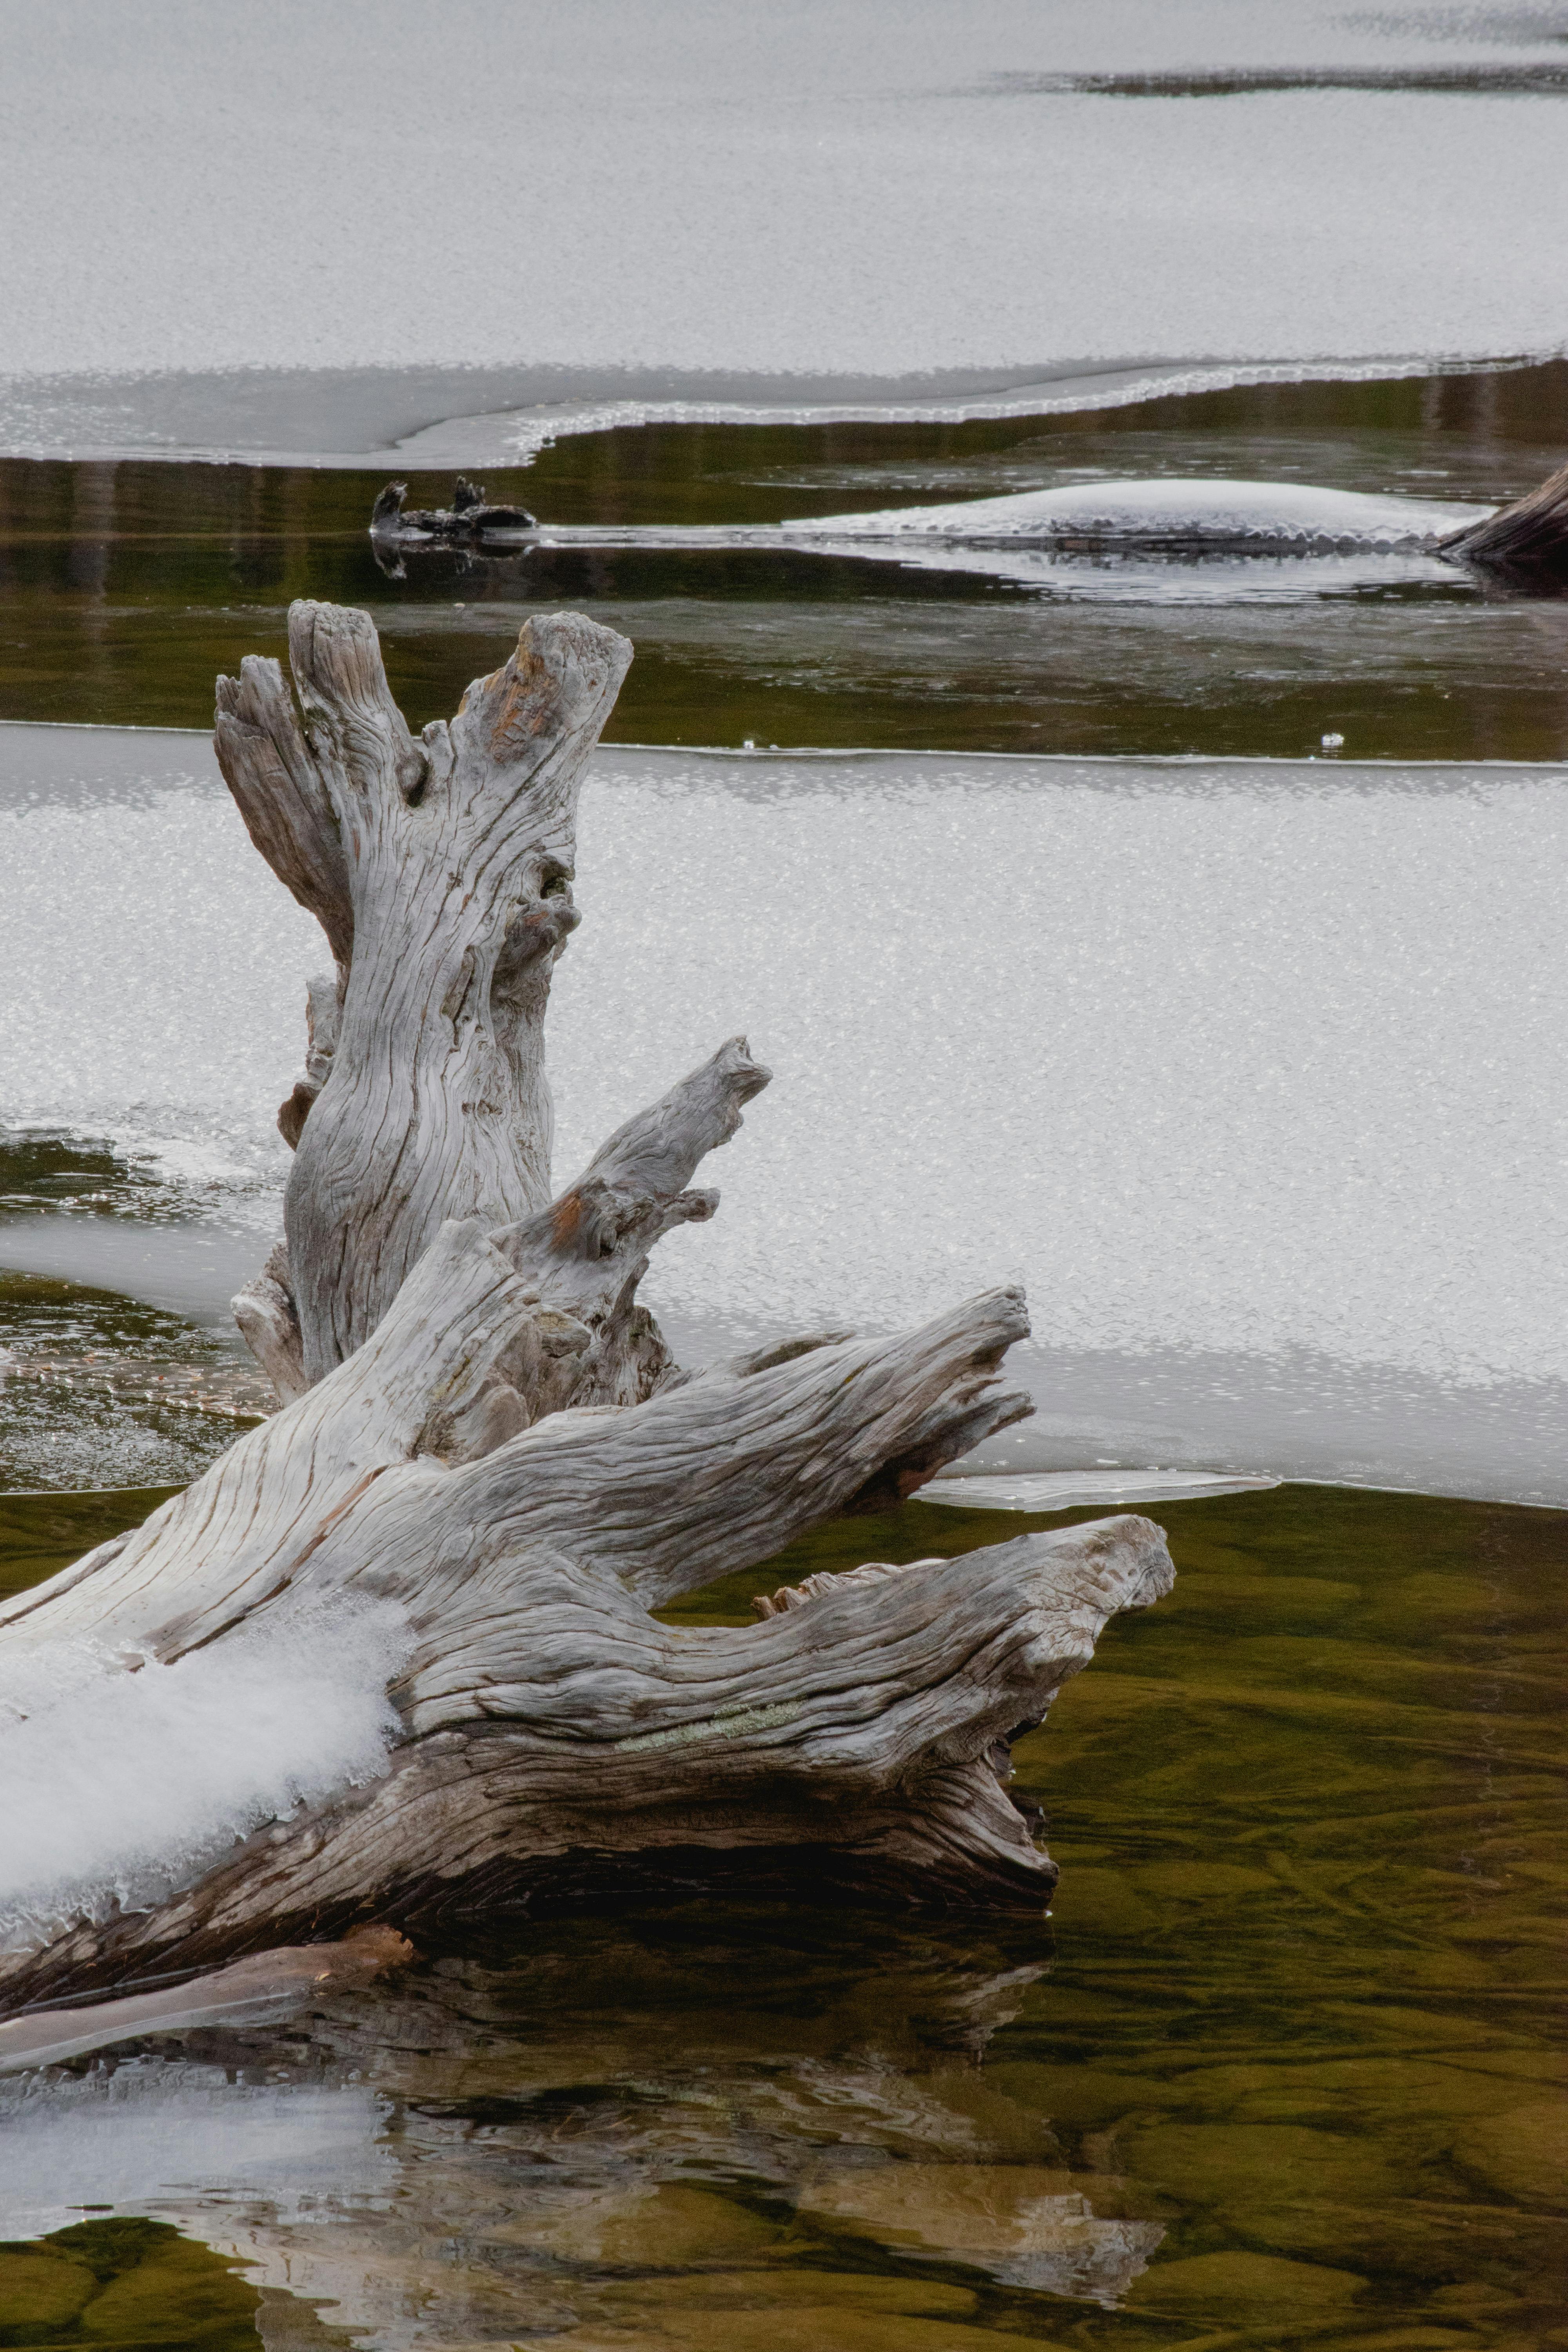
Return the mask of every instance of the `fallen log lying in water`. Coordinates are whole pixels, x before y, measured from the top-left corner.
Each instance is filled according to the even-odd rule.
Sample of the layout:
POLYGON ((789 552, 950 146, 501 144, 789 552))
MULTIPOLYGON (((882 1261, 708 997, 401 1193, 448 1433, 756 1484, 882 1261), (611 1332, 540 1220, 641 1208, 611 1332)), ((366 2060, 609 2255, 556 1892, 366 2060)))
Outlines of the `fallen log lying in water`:
POLYGON ((12 1998, 68 1993, 378 1923, 437 1934, 480 1910, 644 1880, 789 1864, 854 1887, 943 1902, 1044 1905, 1057 1873, 1005 1792, 1008 1741, 1037 1724, 1111 1613, 1158 1599, 1173 1575, 1159 1528, 1125 1516, 966 1554, 808 1580, 747 1629, 670 1629, 651 1612, 837 1513, 889 1507, 1030 1405, 996 1381, 1005 1351, 1028 1329, 1020 1294, 999 1288, 891 1339, 819 1332, 691 1374, 679 1370, 636 1290, 658 1239, 717 1207, 689 1179, 770 1076, 737 1037, 608 1139, 576 1181, 552 1196, 542 1025, 552 966, 578 919, 572 894, 577 786, 632 651, 616 634, 570 614, 531 621, 510 659, 416 740, 391 697, 368 615, 305 603, 290 612, 291 693, 276 662, 250 659, 218 688, 218 759, 255 844, 324 929, 335 967, 311 986, 308 1070, 279 1114, 296 1152, 285 1199, 285 1239, 236 1311, 284 1404, 144 1525, 0 1610, 0 1669, 73 1656, 92 1696, 138 1677, 154 1725, 231 1660, 249 1663, 224 1696, 224 1739, 237 1753, 278 1695, 266 1659, 369 1660, 384 1748, 290 1804, 238 1803, 226 1834, 171 1826, 132 1869, 16 1890, 0 1979, 12 1998))
POLYGON ((1444 541, 1439 551, 1447 559, 1485 570, 1519 587, 1552 591, 1568 586, 1568 465, 1564 465, 1534 490, 1444 541))

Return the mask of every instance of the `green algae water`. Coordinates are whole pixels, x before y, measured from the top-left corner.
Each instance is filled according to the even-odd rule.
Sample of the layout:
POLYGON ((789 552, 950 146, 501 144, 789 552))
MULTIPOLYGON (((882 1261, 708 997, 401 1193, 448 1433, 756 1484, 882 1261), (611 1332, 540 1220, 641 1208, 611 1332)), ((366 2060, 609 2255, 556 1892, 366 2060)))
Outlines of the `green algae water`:
MULTIPOLYGON (((1015 1752, 1018 1801, 1041 1810, 1062 1875, 1048 1916, 1004 1919, 833 1908, 805 1889, 752 1901, 676 1888, 661 1905, 499 1922, 383 1988, 345 1995, 269 2032, 150 2041, 0 2087, 0 2343, 230 2347, 549 2345, 577 2352, 994 2352, 1053 2343, 1118 2351, 1310 2346, 1327 2352, 1520 2352, 1568 2344, 1568 2054, 1563 2048, 1563 1704, 1568 1683, 1568 1513, 1300 1485, 1264 1494, 1154 1507, 1179 1569, 1170 1599, 1108 1627, 1094 1663, 1015 1752)), ((816 1569, 962 1551, 1055 1521, 915 1503, 885 1518, 840 1522, 665 1613, 675 1624, 747 1621, 751 1596, 816 1569)), ((3 1537, 12 1582, 29 1582, 162 1496, 8 1497, 3 1537)))
POLYGON ((35 2346, 83 2343, 100 2346, 179 2347, 179 2352, 244 2352, 256 2345, 258 2295, 220 2258, 165 2223, 109 2218, 82 2221, 27 2244, 0 2245, 0 2346, 35 2346))

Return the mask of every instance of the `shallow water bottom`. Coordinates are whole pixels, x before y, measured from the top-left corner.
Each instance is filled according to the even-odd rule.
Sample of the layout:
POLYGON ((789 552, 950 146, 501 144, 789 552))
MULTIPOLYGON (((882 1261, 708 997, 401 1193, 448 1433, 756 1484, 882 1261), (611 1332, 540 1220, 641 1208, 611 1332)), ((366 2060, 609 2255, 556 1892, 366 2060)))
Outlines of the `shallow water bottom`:
MULTIPOLYGON (((577 1917, 517 1918, 272 2032, 154 2041, 10 2084, 0 2099, 0 2294, 8 2343, 153 2344, 210 2352, 238 2346, 404 2347, 550 2343, 571 2352, 992 2352, 1044 2342, 1136 2352, 1214 2346, 1515 2352, 1563 2344, 1568 2297, 1568 2063, 1562 2055, 1561 1742, 1568 1514, 1301 1486, 1156 1508, 1180 1571, 1169 1601, 1108 1627, 1095 1663, 1016 1752, 1017 1795, 1044 1808, 1062 1879, 1047 1917, 889 1916, 673 1889, 668 1903, 577 1917)), ((677 1622, 744 1622, 751 1593, 814 1569, 963 1550, 1048 1521, 911 1504, 885 1519, 839 1523, 668 1613, 677 1622)), ((20 1581, 157 1497, 10 1502, 4 1540, 20 1581)))

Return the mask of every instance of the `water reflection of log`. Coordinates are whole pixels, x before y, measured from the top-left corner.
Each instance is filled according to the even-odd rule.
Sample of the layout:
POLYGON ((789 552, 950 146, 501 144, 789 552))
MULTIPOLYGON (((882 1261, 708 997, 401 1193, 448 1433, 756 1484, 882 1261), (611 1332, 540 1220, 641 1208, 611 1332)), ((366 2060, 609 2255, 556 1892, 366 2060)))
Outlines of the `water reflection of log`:
POLYGON ((542 1935, 522 1961, 452 1959, 371 1993, 326 1988, 289 2031, 212 2031, 144 2047, 11 2116, 16 2130, 43 2118, 61 2139, 49 2162, 76 2200, 101 2197, 163 2219, 248 2263, 265 2296, 258 2331, 293 2344, 287 2294, 317 2304, 333 2329, 369 2330, 385 2352, 567 2330, 584 2347, 602 2328, 741 2329, 770 2313, 829 2342, 851 2316, 889 2330, 939 2317, 952 2330, 949 2352, 970 2352, 978 2287, 998 2284, 1109 2304, 1142 2271, 1163 2233, 1116 2179, 1079 2169, 1047 2116, 986 2080, 984 2042, 1013 2018, 1043 1972, 994 1940, 901 1936, 869 1917, 816 1948, 797 1921, 708 1913, 698 1932, 570 1927, 542 1935), (290 2177, 303 2135, 331 2149, 331 2184, 306 2162, 290 2177), (180 2146, 182 2189, 166 2188, 169 2146, 180 2146), (180 2127, 201 2115, 201 2153, 180 2127))
MULTIPOLYGON (((547 534, 556 544, 795 551, 810 548, 815 531, 822 554, 904 559, 924 541, 923 560, 942 562, 942 549, 989 548, 1016 555, 1029 547, 1101 559, 1159 554, 1184 565, 1217 558, 1323 555, 1331 548, 1387 555, 1396 548, 1422 549, 1520 595, 1554 595, 1568 588, 1568 468, 1566 465, 1534 490, 1489 514, 1479 507, 1444 508, 1286 485, 1223 483, 1123 482, 1092 485, 1063 509, 1059 491, 758 526, 569 530, 547 534), (1441 535, 1452 514, 1466 517, 1464 528, 1441 535), (1107 511, 1093 515, 1097 496, 1107 511)), ((451 509, 406 510, 405 483, 389 482, 374 503, 370 531, 375 561, 392 577, 405 577, 404 552, 459 549, 488 554, 518 551, 502 544, 539 527, 526 509, 487 504, 482 487, 458 477, 451 509)))
POLYGON ((411 1958, 411 1947, 393 1931, 372 1927, 339 1943, 276 1948, 244 1958, 219 1971, 111 2000, 28 2011, 0 2023, 0 2073, 48 2067, 130 2041, 199 2032, 206 2028, 275 2022, 331 1987, 362 1983, 411 1958))

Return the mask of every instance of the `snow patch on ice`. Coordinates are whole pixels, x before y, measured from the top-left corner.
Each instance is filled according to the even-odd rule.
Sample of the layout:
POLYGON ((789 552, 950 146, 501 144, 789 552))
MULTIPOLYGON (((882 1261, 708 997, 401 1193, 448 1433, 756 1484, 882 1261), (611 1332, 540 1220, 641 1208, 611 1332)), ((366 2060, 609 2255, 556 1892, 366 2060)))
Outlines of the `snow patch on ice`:
POLYGON ((1495 511, 1491 507, 1365 494, 1292 483, 1237 480, 1163 478, 1075 484, 992 498, 798 520, 780 526, 785 539, 894 539, 920 535, 951 539, 1069 540, 1323 550, 1355 548, 1402 550, 1431 546, 1495 511))

